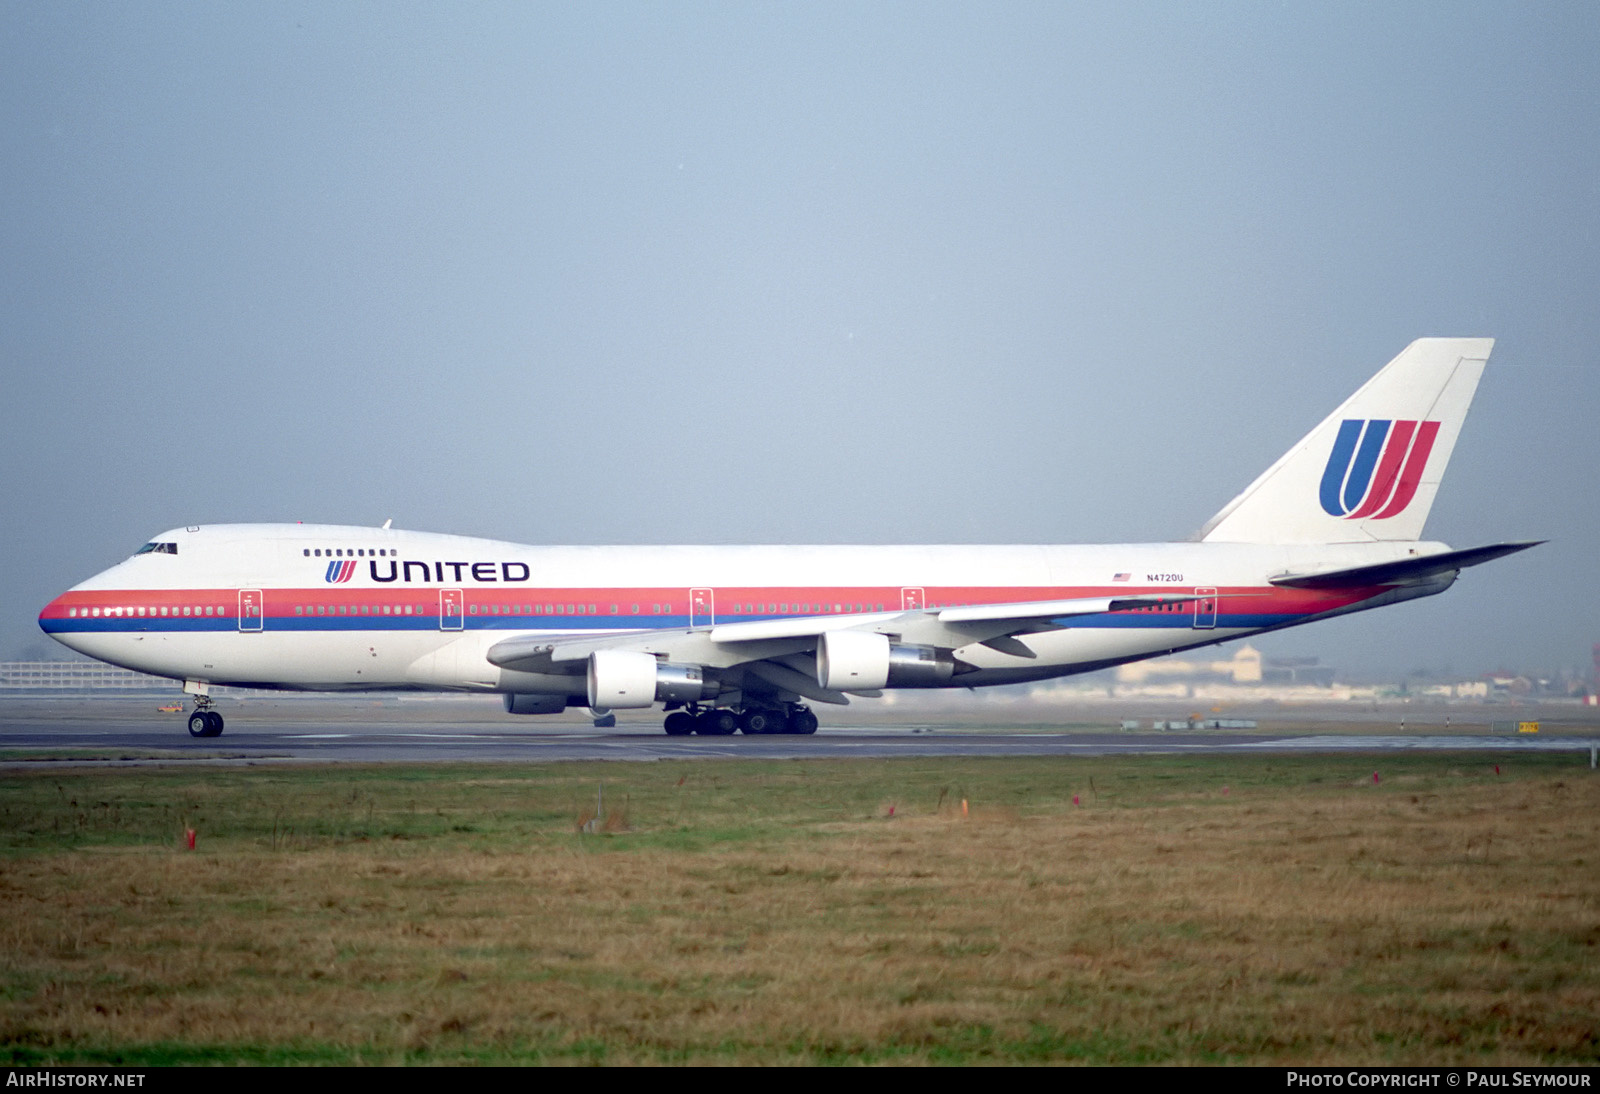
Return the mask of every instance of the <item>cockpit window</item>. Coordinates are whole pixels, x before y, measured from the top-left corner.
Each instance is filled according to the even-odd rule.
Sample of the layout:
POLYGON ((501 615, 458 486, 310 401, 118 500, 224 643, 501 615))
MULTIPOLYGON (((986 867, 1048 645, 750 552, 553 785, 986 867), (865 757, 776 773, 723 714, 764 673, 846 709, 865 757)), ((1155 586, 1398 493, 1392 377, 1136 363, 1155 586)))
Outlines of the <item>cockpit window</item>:
POLYGON ((144 545, 135 553, 139 555, 154 553, 163 553, 177 555, 177 544, 173 542, 152 542, 144 545))

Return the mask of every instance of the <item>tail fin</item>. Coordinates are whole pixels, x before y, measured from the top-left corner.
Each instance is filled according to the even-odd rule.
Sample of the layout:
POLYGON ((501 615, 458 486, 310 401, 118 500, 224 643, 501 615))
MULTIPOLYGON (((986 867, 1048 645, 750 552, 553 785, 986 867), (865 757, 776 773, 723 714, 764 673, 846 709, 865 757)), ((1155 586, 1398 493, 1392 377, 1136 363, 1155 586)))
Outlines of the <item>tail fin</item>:
POLYGON ((1493 339, 1427 338, 1415 341, 1208 522, 1197 537, 1206 542, 1311 543, 1418 540, 1492 347, 1493 339))

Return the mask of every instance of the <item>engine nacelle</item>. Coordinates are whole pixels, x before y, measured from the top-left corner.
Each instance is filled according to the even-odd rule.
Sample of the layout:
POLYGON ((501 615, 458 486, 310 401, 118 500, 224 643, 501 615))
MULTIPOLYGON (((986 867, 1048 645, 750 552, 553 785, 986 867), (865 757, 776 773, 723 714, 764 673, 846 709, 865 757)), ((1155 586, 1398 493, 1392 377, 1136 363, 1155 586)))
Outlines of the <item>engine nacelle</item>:
POLYGON ((508 693, 503 695, 504 706, 507 713, 522 715, 552 714, 564 712, 568 704, 567 696, 541 694, 519 693, 508 693))
POLYGON ((836 690, 873 690, 885 686, 888 678, 890 642, 886 635, 870 632, 841 631, 824 633, 819 642, 817 653, 817 680, 821 686, 836 690))
POLYGON ((884 687, 936 687, 948 682, 954 675, 954 658, 950 652, 933 647, 891 644, 886 635, 855 631, 836 631, 822 634, 817 653, 817 681, 824 687, 844 691, 873 690, 884 687))
POLYGON ((654 703, 657 660, 653 655, 636 651, 598 650, 590 655, 587 671, 587 693, 590 707, 621 709, 648 707, 654 703))
POLYGON ((617 709, 650 707, 656 701, 692 702, 714 698, 719 690, 717 682, 706 680, 702 666, 662 664, 651 654, 633 651, 597 650, 590 655, 587 672, 588 699, 591 707, 617 709))

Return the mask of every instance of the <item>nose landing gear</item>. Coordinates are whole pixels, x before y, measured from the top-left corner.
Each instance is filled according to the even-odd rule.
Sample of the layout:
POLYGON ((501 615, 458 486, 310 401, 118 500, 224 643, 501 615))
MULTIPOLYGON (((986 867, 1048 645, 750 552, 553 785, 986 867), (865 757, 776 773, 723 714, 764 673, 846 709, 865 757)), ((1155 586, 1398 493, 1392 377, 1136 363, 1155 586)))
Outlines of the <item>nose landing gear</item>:
POLYGON ((224 728, 224 718, 212 708, 213 704, 208 692, 208 685, 203 681, 185 681, 184 691, 194 698, 195 708, 188 721, 188 728, 191 736, 197 738, 213 738, 221 735, 224 728))

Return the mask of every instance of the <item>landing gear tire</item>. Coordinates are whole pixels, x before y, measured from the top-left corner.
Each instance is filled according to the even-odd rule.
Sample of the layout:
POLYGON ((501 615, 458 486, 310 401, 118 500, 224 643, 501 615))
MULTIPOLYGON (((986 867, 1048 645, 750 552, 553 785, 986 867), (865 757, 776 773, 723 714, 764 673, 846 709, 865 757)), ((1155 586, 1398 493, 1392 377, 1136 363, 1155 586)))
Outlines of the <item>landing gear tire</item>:
POLYGON ((667 715, 664 722, 664 728, 667 735, 678 736, 688 735, 694 732, 696 725, 696 720, 694 716, 684 711, 676 711, 667 715))
POLYGON ((762 735, 782 733, 786 730, 785 719, 781 713, 769 710, 758 709, 745 712, 740 719, 740 727, 746 735, 762 735))
POLYGON ((789 732, 794 734, 809 735, 814 734, 818 727, 818 720, 814 713, 807 709, 800 709, 795 712, 789 720, 789 732))
POLYGON ((197 710, 191 716, 188 723, 189 731, 192 737, 201 738, 213 738, 221 735, 224 728, 224 721, 221 715, 214 711, 203 711, 197 710))
POLYGON ((723 709, 704 712, 695 721, 695 732, 701 735, 718 736, 727 736, 734 733, 739 721, 732 711, 723 709))

